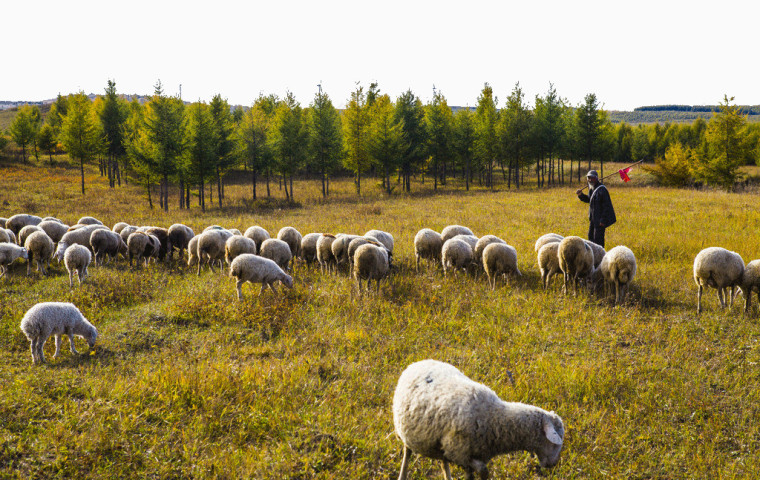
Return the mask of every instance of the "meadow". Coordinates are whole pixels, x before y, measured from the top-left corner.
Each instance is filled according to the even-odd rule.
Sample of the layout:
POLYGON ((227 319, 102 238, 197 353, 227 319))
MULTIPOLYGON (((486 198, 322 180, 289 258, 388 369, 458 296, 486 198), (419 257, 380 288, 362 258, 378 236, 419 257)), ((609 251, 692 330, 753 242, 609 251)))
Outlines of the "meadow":
MULTIPOLYGON (((391 404, 397 377, 408 364, 428 357, 450 362, 467 375, 491 387, 502 399, 533 404, 562 415, 567 430, 561 463, 544 472, 527 453, 501 455, 490 463, 492 478, 663 478, 760 478, 760 391, 760 329, 756 304, 750 315, 742 315, 742 296, 730 311, 720 309, 713 289, 703 298, 704 313, 696 315, 696 288, 691 274, 693 258, 703 247, 720 246, 740 253, 746 262, 760 257, 758 194, 668 189, 651 186, 639 169, 630 184, 609 183, 619 223, 607 230, 607 248, 624 243, 637 255, 638 271, 626 304, 618 307, 591 295, 562 296, 558 277, 548 291, 541 290, 533 243, 544 232, 586 236, 588 207, 575 198, 575 187, 463 192, 454 183, 436 193, 415 183, 411 195, 384 196, 368 180, 363 198, 355 197, 351 180, 335 180, 329 200, 321 200, 316 181, 296 181, 294 206, 280 199, 250 202, 250 186, 233 182, 227 187, 227 208, 178 210, 173 195, 169 213, 148 208, 144 191, 133 185, 111 189, 95 170, 88 171, 86 196, 80 195, 77 172, 66 167, 0 166, 0 218, 23 212, 73 221, 90 214, 111 225, 119 221, 165 226, 181 221, 198 232, 211 223, 242 230, 257 223, 274 234, 288 224, 302 232, 362 233, 375 227, 394 234, 396 272, 377 294, 355 296, 347 274, 321 274, 318 267, 296 265, 294 289, 258 296, 258 286, 244 285, 244 299, 237 302, 233 278, 206 270, 199 276, 181 262, 130 269, 124 260, 91 269, 84 285, 69 289, 65 266, 53 263, 50 276, 25 275, 26 265, 19 261, 0 282, 0 478, 387 478, 397 478, 402 448, 393 431, 391 404), (419 273, 414 271, 413 236, 423 227, 439 230, 453 223, 469 226, 477 235, 496 234, 516 248, 523 277, 490 291, 483 276, 443 276, 440 268, 426 263, 419 273), (72 301, 101 332, 94 353, 78 338, 79 357, 70 353, 65 339, 60 358, 52 360, 52 341, 46 345, 47 366, 32 366, 28 342, 17 326, 26 309, 41 301, 72 301)), ((438 463, 415 456, 410 478, 441 478, 438 463)), ((272 194, 282 198, 275 182, 272 194)), ((465 476, 454 466, 455 478, 465 476)))

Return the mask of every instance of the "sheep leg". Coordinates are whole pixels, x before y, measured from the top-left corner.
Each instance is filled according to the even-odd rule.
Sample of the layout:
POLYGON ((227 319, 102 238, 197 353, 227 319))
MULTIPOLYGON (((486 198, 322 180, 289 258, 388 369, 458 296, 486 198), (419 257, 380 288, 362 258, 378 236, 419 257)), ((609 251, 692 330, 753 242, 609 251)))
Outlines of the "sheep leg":
POLYGON ((5 275, 7 270, 5 266, 6 265, 0 265, 0 278, 1 278, 5 275))
POLYGON ((268 283, 269 288, 273 293, 276 296, 278 296, 278 290, 277 290, 274 282, 269 282, 271 283, 268 283))
POLYGON ((53 358, 57 358, 58 354, 59 354, 60 348, 62 341, 62 335, 60 334, 56 334, 55 337, 55 351, 53 357, 53 358))
POLYGON ((36 344, 37 352, 37 356, 39 360, 39 363, 45 363, 44 354, 44 345, 47 339, 48 338, 37 338, 37 346, 36 344))
POLYGON ((37 348, 38 338, 33 338, 30 343, 30 347, 33 363, 34 364, 38 363, 37 350, 37 348))
MULTIPOLYGON (((73 270, 71 271, 69 271, 70 289, 74 288, 73 287, 73 270)), ((81 280, 80 283, 81 285, 81 280)))
POLYGON ((25 275, 29 276, 31 273, 31 268, 33 261, 33 257, 30 251, 29 253, 29 257, 27 261, 27 274, 25 275))
POLYGON ((78 352, 75 348, 74 340, 74 336, 73 334, 69 334, 67 335, 70 343, 70 351, 75 354, 78 354, 78 352))
POLYGON ((84 267, 79 273, 79 284, 81 285, 88 274, 88 271, 87 267, 84 267))
POLYGON ((444 459, 441 464, 441 465, 445 480, 450 480, 452 479, 450 471, 449 463, 448 461, 444 459))
POLYGON ((415 255, 416 263, 416 272, 419 272, 420 258, 420 256, 419 255, 415 255))
POLYGON ((615 304, 618 305, 623 301, 621 299, 620 282, 616 280, 615 283, 615 304))
POLYGON ((259 296, 261 296, 263 292, 264 292, 267 287, 267 283, 266 282, 262 282, 261 284, 260 293, 259 291, 259 296))
POLYGON ((737 295, 736 294, 736 286, 734 285, 733 284, 730 288, 730 297, 729 310, 733 305, 734 301, 737 295))
POLYGON ((699 283, 698 290, 698 303, 697 307, 698 313, 701 313, 702 309, 701 308, 701 300, 703 292, 703 286, 700 284, 699 283))
POLYGON ((724 290, 724 288, 718 288, 717 295, 721 305, 721 308, 725 308, 726 306, 724 290))
POLYGON ((407 476, 408 470, 409 457, 411 456, 411 450, 405 444, 403 447, 403 455, 401 468, 398 480, 406 480, 407 476))

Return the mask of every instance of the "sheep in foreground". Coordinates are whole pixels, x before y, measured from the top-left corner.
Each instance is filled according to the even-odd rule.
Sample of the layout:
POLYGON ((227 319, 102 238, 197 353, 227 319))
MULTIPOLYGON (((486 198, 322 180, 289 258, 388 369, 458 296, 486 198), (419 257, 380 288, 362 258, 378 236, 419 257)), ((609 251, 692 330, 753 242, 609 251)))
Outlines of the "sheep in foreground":
POLYGON ((271 238, 263 241, 259 255, 264 258, 267 258, 275 262, 283 271, 288 272, 292 256, 291 250, 287 243, 281 240, 271 238))
POLYGON ((12 262, 19 258, 26 259, 28 260, 28 251, 24 248, 9 242, 10 243, 0 243, 0 279, 7 273, 8 267, 12 262))
POLYGON ((301 242, 300 255, 301 259, 305 261, 307 265, 309 265, 317 260, 317 244, 319 239, 321 235, 320 233, 310 233, 303 236, 301 242))
POLYGON ((212 229, 201 234, 198 240, 197 248, 198 264, 197 275, 200 275, 201 270, 204 260, 211 270, 214 273, 213 264, 218 262, 221 270, 225 252, 225 244, 227 239, 232 236, 230 232, 222 230, 212 229))
MULTIPOLYGON (((372 237, 361 236, 352 240, 349 244, 347 252, 349 261, 349 271, 352 272, 353 270, 353 266, 354 256, 357 249, 362 245, 369 243, 371 243, 377 246, 383 246, 385 249, 384 245, 372 237)), ((389 265, 391 258, 389 252, 389 265)))
POLYGON ((399 480, 407 479, 411 453, 442 461, 442 468, 446 479, 451 480, 449 462, 458 465, 466 470, 468 479, 474 478, 474 473, 486 480, 489 475, 487 465, 493 457, 515 451, 527 451, 537 456, 541 467, 548 468, 558 464, 563 444, 565 431, 562 419, 555 413, 527 404, 503 401, 488 387, 472 380, 450 364, 434 360, 425 360, 409 365, 400 376, 393 398, 393 414, 395 431, 403 443, 403 457, 399 480))
POLYGON ((171 248, 169 252, 169 259, 172 259, 174 249, 179 251, 180 259, 184 254, 184 252, 188 247, 190 241, 195 235, 193 230, 189 227, 183 224, 173 224, 168 228, 169 243, 171 244, 171 248))
POLYGON ((322 234, 317 241, 317 260, 320 265, 320 270, 323 274, 327 269, 328 273, 336 267, 335 258, 332 253, 332 245, 337 238, 331 234, 322 234))
POLYGON ((255 255, 257 252, 255 242, 247 237, 237 235, 233 235, 225 242, 225 261, 229 266, 235 258, 241 254, 246 253, 255 255))
POLYGON ((251 239, 256 243, 257 251, 261 251, 261 244, 267 239, 271 238, 269 232, 262 227, 257 225, 249 227, 243 235, 251 239))
POLYGON ((34 232, 26 238, 24 246, 28 253, 27 276, 31 273, 32 262, 37 261, 37 270, 42 272, 43 275, 47 275, 45 268, 45 263, 49 267, 50 260, 54 252, 55 246, 53 242, 44 231, 40 230, 34 232))
POLYGON ((450 225, 445 227, 441 233, 443 243, 457 235, 470 235, 474 236, 473 232, 468 228, 463 226, 457 225, 450 225))
POLYGON ((757 289, 758 293, 758 301, 760 304, 760 260, 753 260, 746 265, 744 269, 740 286, 742 293, 745 298, 745 307, 744 309, 745 313, 749 312, 751 305, 751 296, 754 289, 757 289))
POLYGON ((549 233, 543 235, 536 240, 534 248, 537 253, 544 245, 551 243, 558 243, 562 241, 564 237, 558 234, 554 233, 549 233))
POLYGON ((584 240, 591 249, 593 254, 593 264, 595 269, 598 268, 604 257, 607 253, 603 247, 595 243, 588 240, 584 240))
POLYGON ((368 237, 373 238, 379 242, 385 247, 391 257, 394 249, 394 237, 390 233, 380 230, 373 229, 365 233, 363 237, 368 237))
POLYGON ((479 266, 484 266, 483 259, 483 253, 486 247, 493 243, 507 244, 504 240, 494 235, 485 235, 477 240, 473 249, 474 256, 474 260, 479 266))
POLYGON ((80 286, 88 274, 88 267, 91 263, 92 257, 90 250, 83 246, 76 244, 72 244, 66 251, 64 255, 64 263, 69 274, 70 288, 73 288, 73 278, 75 271, 77 274, 80 286))
POLYGON ((287 274, 272 260, 251 254, 244 253, 236 257, 232 262, 230 266, 230 276, 236 277, 237 283, 236 287, 237 289, 238 300, 242 300, 242 286, 244 282, 261 283, 260 296, 267 286, 277 296, 277 291, 274 285, 278 280, 288 288, 293 288, 293 281, 291 276, 287 274))
POLYGON ((43 302, 35 305, 28 310, 21 321, 20 328, 30 342, 33 363, 45 363, 43 348, 46 341, 51 335, 55 336, 56 349, 52 358, 56 358, 60 350, 63 335, 68 336, 71 352, 77 354, 74 344, 74 336, 79 336, 85 338, 91 350, 94 346, 98 335, 97 330, 81 313, 74 304, 58 302, 43 302))
POLYGON ((101 229, 93 232, 90 237, 90 245, 94 253, 95 265, 102 264, 105 258, 108 257, 109 261, 114 258, 119 254, 127 260, 129 251, 127 245, 119 234, 107 229, 101 229))
POLYGON ((568 282, 572 281, 574 295, 577 294, 577 286, 578 282, 586 280, 593 272, 593 252, 587 242, 581 238, 576 236, 570 236, 565 238, 560 242, 558 250, 559 265, 564 275, 564 285, 563 290, 567 295, 568 291, 568 282))
POLYGON ((93 217, 89 216, 84 216, 79 219, 76 223, 78 224, 85 225, 103 225, 103 222, 93 217))
POLYGON ((293 258, 300 256, 300 253, 302 237, 301 233, 293 227, 288 226, 282 228, 278 233, 276 238, 285 242, 289 247, 293 258))
POLYGON ((420 259, 426 259, 431 260, 435 263, 441 262, 443 241, 440 234, 428 228, 425 228, 418 231, 414 239, 415 258, 416 264, 416 270, 419 271, 420 259))
POLYGON ((741 282, 745 266, 743 260, 739 254, 719 247, 709 247, 699 252, 694 261, 693 270, 694 280, 698 287, 698 299, 697 312, 702 313, 701 300, 704 286, 709 286, 718 290, 717 294, 722 308, 726 308, 726 298, 727 290, 730 289, 730 300, 729 307, 733 304, 736 288, 741 282))
POLYGON ((8 218, 5 225, 5 228, 10 230, 17 236, 22 228, 28 225, 37 225, 42 222, 42 218, 38 216, 26 214, 17 214, 8 218))
POLYGON ((470 245, 462 239, 458 238, 452 238, 444 242, 442 249, 442 264, 445 276, 450 268, 457 270, 460 269, 466 270, 472 263, 473 257, 473 251, 470 245))
POLYGON ((545 243, 538 251, 537 259, 541 274, 542 284, 545 291, 548 287, 549 283, 555 275, 561 272, 559 261, 558 253, 560 242, 545 243))
POLYGON ((68 225, 52 220, 44 220, 37 226, 41 229, 52 239, 54 243, 58 243, 67 232, 69 227, 68 225))
POLYGON ((26 239, 34 232, 43 231, 39 226, 35 225, 27 225, 20 230, 18 234, 18 244, 21 246, 25 245, 26 239))
POLYGON ((368 243, 358 247, 354 255, 352 272, 357 284, 357 290, 361 295, 361 280, 367 279, 367 291, 369 292, 371 281, 375 279, 377 286, 377 291, 379 294, 380 281, 388 275, 390 267, 388 251, 384 246, 370 243, 368 243))
POLYGON ((496 242, 490 244, 483 249, 482 259, 485 271, 488 277, 492 290, 495 290, 496 282, 497 278, 501 275, 507 276, 510 275, 521 277, 522 275, 517 265, 517 254, 516 250, 513 246, 496 242))
POLYGON ((605 292, 608 293, 613 285, 615 289, 615 304, 621 304, 625 299, 629 284, 632 282, 636 273, 637 265, 636 259, 634 254, 628 247, 622 246, 616 246, 606 253, 599 266, 594 272, 594 279, 603 281, 605 285, 605 292))

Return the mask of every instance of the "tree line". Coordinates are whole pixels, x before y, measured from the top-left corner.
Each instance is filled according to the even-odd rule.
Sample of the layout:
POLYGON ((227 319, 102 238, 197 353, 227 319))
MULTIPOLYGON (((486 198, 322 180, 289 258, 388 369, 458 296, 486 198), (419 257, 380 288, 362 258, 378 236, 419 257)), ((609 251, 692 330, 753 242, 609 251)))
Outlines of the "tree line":
POLYGON ((92 101, 82 92, 56 98, 44 122, 37 106, 21 107, 8 131, 27 163, 27 150, 39 160, 40 152, 50 158, 62 148, 81 169, 81 190, 85 192, 84 165, 95 160, 112 188, 130 180, 144 186, 152 208, 152 189, 158 185, 160 207, 168 211, 170 187, 178 187, 178 208, 189 208, 193 196, 203 210, 216 199, 218 206, 224 206, 225 173, 242 168, 250 174, 252 199, 260 198, 259 185, 264 183, 267 197, 271 195, 270 182, 274 180, 285 187, 286 199, 294 201, 293 178, 306 174, 319 178, 323 197, 330 195, 330 178, 351 173, 359 196, 366 176, 380 177, 384 192, 412 191, 412 179, 431 179, 434 190, 456 177, 468 191, 473 183, 492 190, 497 183, 518 189, 529 174, 540 188, 579 181, 592 164, 603 170, 605 161, 632 162, 642 159, 655 164, 653 172, 667 172, 677 144, 690 166, 689 180, 729 187, 739 177, 738 167, 757 161, 760 132, 727 97, 709 122, 699 118, 691 124, 613 125, 593 92, 575 107, 559 96, 552 85, 530 105, 518 82, 501 106, 491 86, 485 83, 474 108, 451 109, 441 91, 425 104, 410 90, 393 99, 372 82, 366 90, 360 85, 352 92, 343 111, 337 110, 321 87, 307 107, 303 107, 289 91, 283 98, 261 94, 249 108, 232 107, 218 94, 209 102, 186 103, 165 93, 159 80, 149 101, 143 105, 135 99, 128 103, 117 94, 115 81, 109 80, 104 94, 92 101), (722 149, 727 144, 739 146, 722 149))

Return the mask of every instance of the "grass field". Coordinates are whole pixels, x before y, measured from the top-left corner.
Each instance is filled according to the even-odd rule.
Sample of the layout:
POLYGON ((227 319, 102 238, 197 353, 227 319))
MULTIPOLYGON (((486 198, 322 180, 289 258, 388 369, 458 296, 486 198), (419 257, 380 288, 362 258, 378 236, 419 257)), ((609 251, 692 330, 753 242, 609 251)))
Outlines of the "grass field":
MULTIPOLYGON (((567 429, 562 461, 556 468, 542 472, 529 454, 505 454, 490 463, 492 478, 759 478, 760 331, 757 309, 745 317, 738 304, 729 312, 720 310, 713 290, 704 297, 705 312, 696 316, 696 289, 691 274, 693 258, 705 246, 720 246, 739 252, 747 262, 760 256, 758 195, 642 187, 640 170, 631 184, 609 186, 619 222, 607 231, 607 248, 624 243, 636 253, 639 269, 626 305, 617 308, 592 296, 563 297, 557 279, 549 292, 542 291, 532 243, 544 232, 586 236, 587 210, 570 189, 454 192, 451 186, 441 192, 383 198, 370 180, 363 199, 355 199, 351 181, 335 181, 333 199, 322 203, 315 182, 296 182, 296 208, 279 201, 248 202, 250 186, 231 184, 227 189, 228 209, 179 211, 172 196, 169 214, 147 208, 144 191, 132 186, 111 190, 94 170, 87 175, 87 194, 82 198, 75 169, 0 166, 0 218, 22 212, 55 216, 73 224, 82 215, 94 215, 110 225, 118 221, 165 226, 180 221, 199 231, 211 223, 242 229, 258 223, 274 234, 288 224, 303 232, 363 233, 375 227, 393 233, 398 270, 377 296, 354 297, 346 274, 322 275, 317 268, 296 267, 294 288, 277 297, 246 284, 243 301, 236 301, 234 279, 204 271, 200 277, 181 263, 130 270, 125 261, 92 268, 85 284, 70 291, 65 267, 53 263, 50 277, 24 276, 26 266, 19 261, 0 283, 0 478, 397 478, 402 446, 393 433, 391 402, 398 375, 410 363, 428 357, 450 362, 472 378, 488 385, 504 399, 534 404, 562 415, 567 429), (517 248, 523 279, 490 291, 483 277, 445 276, 432 264, 415 274, 412 239, 421 227, 439 230, 452 222, 469 226, 477 235, 496 234, 517 248), (54 361, 50 341, 46 349, 49 365, 32 366, 28 342, 17 326, 26 309, 41 301, 73 301, 101 332, 93 355, 78 338, 79 357, 64 350, 54 361)), ((415 459, 411 478, 440 478, 439 466, 429 459, 415 459)))

